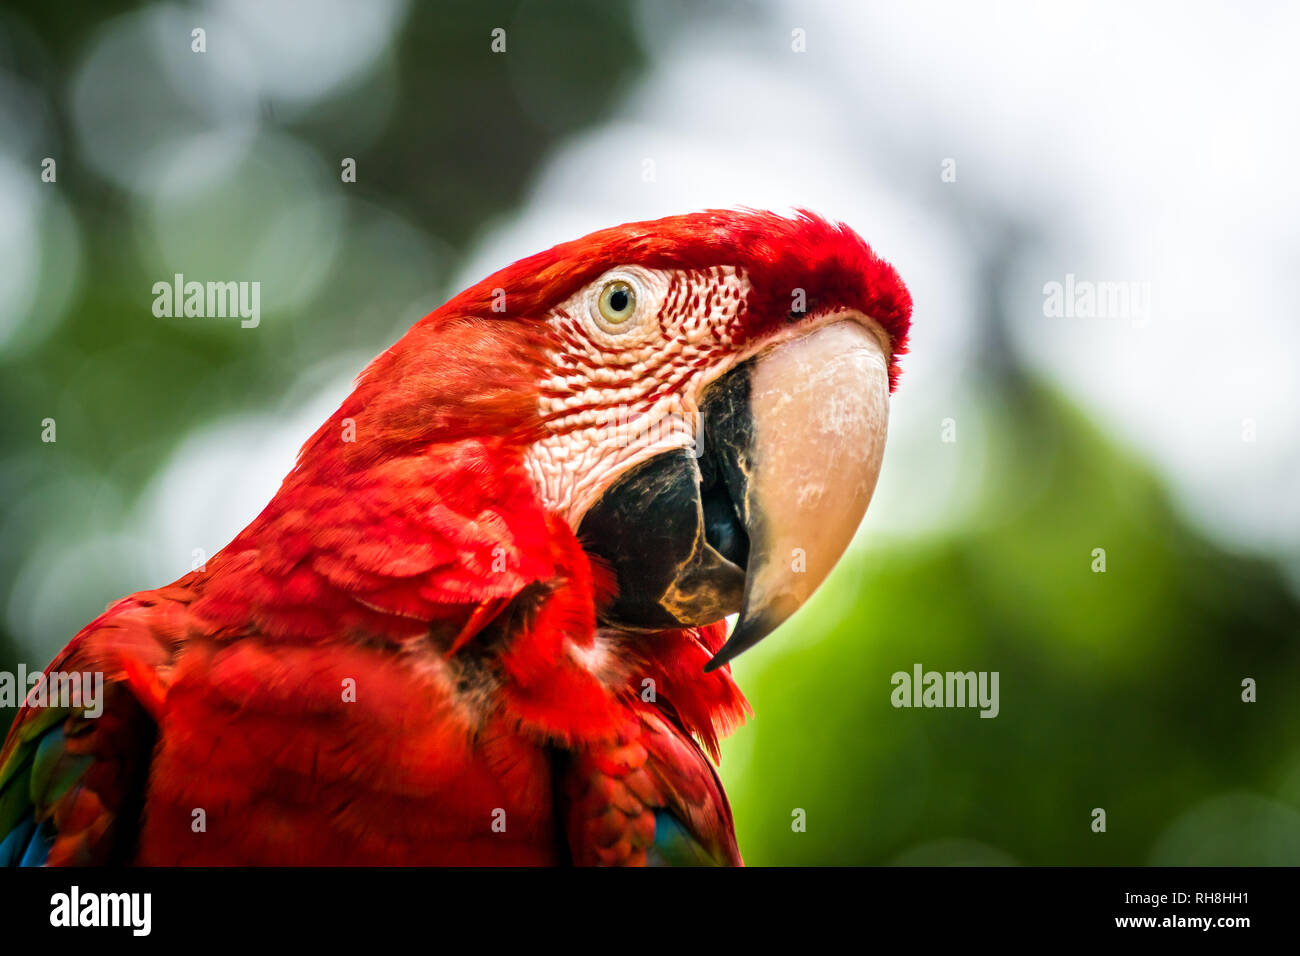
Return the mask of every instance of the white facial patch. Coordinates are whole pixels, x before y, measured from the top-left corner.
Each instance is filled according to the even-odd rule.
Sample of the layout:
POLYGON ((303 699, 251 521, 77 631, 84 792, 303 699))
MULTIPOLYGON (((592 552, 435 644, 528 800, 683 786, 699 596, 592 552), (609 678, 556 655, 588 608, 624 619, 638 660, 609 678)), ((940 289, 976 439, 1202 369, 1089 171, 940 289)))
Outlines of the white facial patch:
POLYGON ((734 267, 663 271, 623 265, 612 269, 556 307, 546 319, 560 345, 549 355, 554 371, 541 385, 540 412, 549 433, 530 448, 525 465, 546 507, 563 515, 574 528, 597 497, 632 467, 664 451, 685 448, 698 455, 699 417, 697 400, 704 387, 738 362, 733 345, 737 325, 745 311, 751 283, 734 267), (625 308, 629 291, 636 299, 630 316, 625 308))

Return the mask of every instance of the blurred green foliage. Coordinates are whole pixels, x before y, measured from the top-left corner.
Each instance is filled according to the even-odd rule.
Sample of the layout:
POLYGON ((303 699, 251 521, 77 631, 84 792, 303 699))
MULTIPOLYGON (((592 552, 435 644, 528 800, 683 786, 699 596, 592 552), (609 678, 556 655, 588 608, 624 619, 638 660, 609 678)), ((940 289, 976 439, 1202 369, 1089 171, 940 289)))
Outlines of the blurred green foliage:
POLYGON ((1044 386, 1023 384, 992 399, 998 425, 986 493, 971 527, 915 547, 852 552, 797 620, 736 666, 757 716, 725 745, 722 772, 732 798, 741 848, 751 864, 943 863, 1295 865, 1300 859, 1300 709, 1293 692, 1300 684, 1299 605, 1272 565, 1226 553, 1185 528, 1154 478, 1044 386), (987 720, 975 709, 894 709, 890 676, 917 663, 927 670, 1000 672, 1000 714, 987 720), (1258 702, 1242 702, 1242 679, 1258 681, 1258 702), (1106 832, 1092 832, 1094 808, 1106 810, 1106 832), (1105 548, 1106 572, 1093 572, 1094 548, 1105 548), (795 808, 806 812, 806 832, 791 827, 795 808))

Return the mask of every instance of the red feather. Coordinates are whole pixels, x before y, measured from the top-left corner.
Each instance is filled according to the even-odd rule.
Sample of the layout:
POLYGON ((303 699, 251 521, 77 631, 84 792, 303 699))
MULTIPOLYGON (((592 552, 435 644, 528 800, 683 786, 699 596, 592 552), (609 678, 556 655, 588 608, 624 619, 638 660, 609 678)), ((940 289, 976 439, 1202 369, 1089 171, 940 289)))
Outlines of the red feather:
MULTIPOLYGON (((57 833, 50 863, 105 862, 116 849, 145 864, 645 862, 657 810, 669 813, 717 860, 739 862, 725 796, 706 758, 748 710, 727 669, 702 671, 725 637, 723 625, 635 636, 597 631, 597 612, 613 595, 613 579, 587 557, 567 523, 545 510, 525 471, 524 452, 542 433, 537 390, 549 373, 545 311, 615 263, 685 269, 728 263, 743 269, 752 283, 748 335, 760 336, 782 319, 792 286, 814 289, 809 311, 848 304, 874 317, 894 340, 893 379, 906 342, 910 301, 896 273, 849 230, 804 212, 789 220, 766 212, 710 212, 609 229, 522 260, 464 292, 420 322, 368 367, 343 405, 305 444, 294 468, 266 509, 202 571, 119 602, 77 636, 53 666, 103 670, 113 692, 92 734, 74 713, 63 726, 68 753, 92 757, 84 778, 50 809, 57 833), (507 289, 505 313, 493 312, 496 289, 507 289), (653 702, 640 697, 646 679, 659 689, 653 702)), ((19 781, 37 726, 31 709, 21 712, 0 755, 0 783, 19 781)))

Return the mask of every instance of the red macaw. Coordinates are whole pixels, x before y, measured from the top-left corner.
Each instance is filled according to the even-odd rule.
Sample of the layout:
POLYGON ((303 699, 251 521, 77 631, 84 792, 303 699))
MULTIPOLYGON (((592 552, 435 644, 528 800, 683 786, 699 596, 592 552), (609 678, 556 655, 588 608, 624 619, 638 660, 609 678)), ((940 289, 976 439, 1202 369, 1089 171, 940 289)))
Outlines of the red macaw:
POLYGON ((203 569, 116 602, 72 640, 46 673, 99 672, 105 682, 95 717, 83 699, 24 706, 0 755, 0 858, 19 864, 740 864, 729 804, 708 756, 749 709, 726 663, 794 613, 836 563, 863 515, 880 469, 889 400, 910 323, 911 300, 898 275, 851 230, 806 212, 710 211, 610 228, 519 261, 461 293, 415 325, 361 374, 350 397, 304 445, 294 467, 263 512, 203 569), (724 617, 740 614, 728 639, 724 617))

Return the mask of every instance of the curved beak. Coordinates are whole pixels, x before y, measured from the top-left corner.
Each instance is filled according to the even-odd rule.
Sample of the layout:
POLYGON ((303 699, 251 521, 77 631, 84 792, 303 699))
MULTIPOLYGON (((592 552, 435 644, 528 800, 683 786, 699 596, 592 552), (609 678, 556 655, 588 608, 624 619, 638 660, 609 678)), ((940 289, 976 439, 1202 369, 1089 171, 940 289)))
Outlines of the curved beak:
POLYGON ((756 360, 749 372, 748 403, 753 432, 747 444, 722 457, 724 478, 750 538, 744 597, 734 631, 706 669, 720 667, 776 629, 812 595, 844 553, 865 513, 876 484, 884 448, 888 416, 888 359, 877 336, 858 322, 845 319, 785 343, 756 360))
POLYGON ((652 629, 707 624, 739 611, 734 632, 705 669, 716 669, 759 641, 791 616, 821 584, 848 546, 868 506, 880 468, 888 419, 888 349, 868 323, 848 315, 782 342, 731 370, 707 389, 700 404, 703 432, 702 455, 679 451, 649 460, 619 481, 584 517, 579 531, 590 550, 611 565, 619 581, 619 595, 602 616, 616 627, 652 629))

